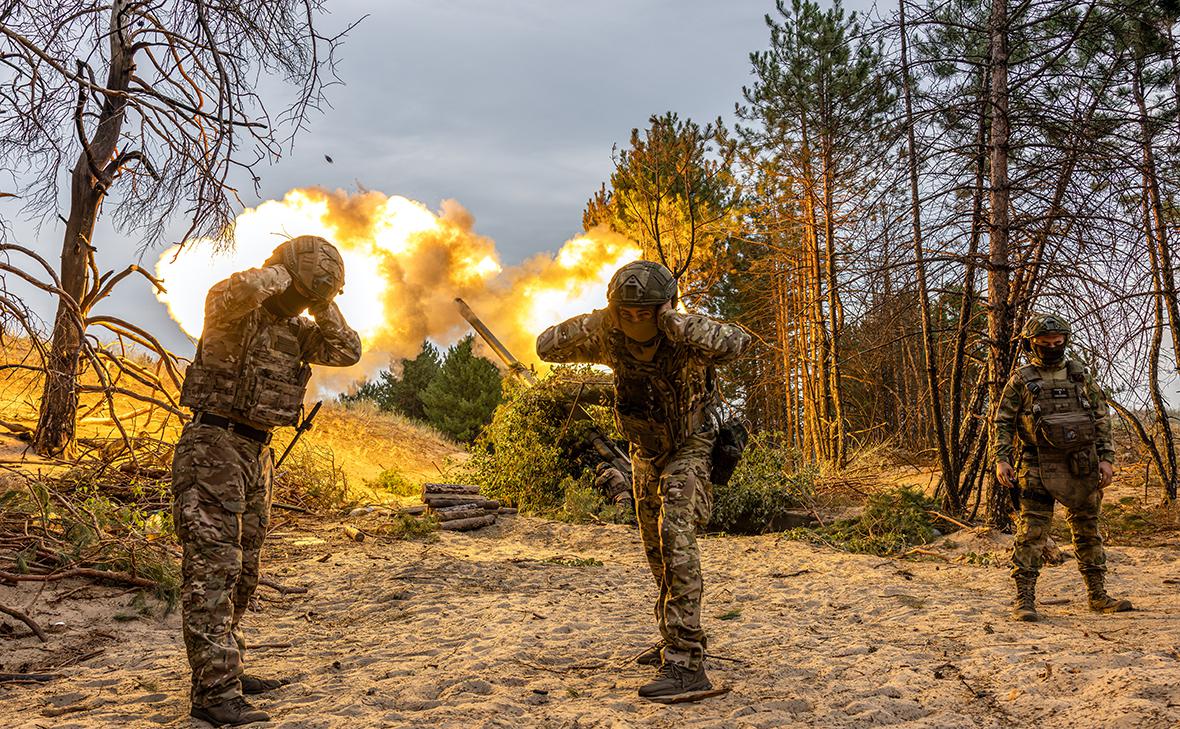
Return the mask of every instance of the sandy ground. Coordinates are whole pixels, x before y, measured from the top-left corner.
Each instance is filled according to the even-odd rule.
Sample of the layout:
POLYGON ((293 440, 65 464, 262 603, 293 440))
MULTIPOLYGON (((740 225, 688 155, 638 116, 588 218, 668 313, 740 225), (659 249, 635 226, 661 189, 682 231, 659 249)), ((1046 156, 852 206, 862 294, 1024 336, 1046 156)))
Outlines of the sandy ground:
MULTIPOLYGON (((280 727, 863 727, 1163 727, 1180 725, 1180 606, 1176 602, 1177 549, 1112 548, 1112 590, 1135 598, 1138 612, 1096 617, 1086 610, 1074 562, 1048 569, 1042 579, 1043 624, 1014 624, 1007 619, 1008 579, 1003 568, 956 562, 958 555, 1005 548, 1005 537, 963 533, 915 562, 851 555, 772 537, 703 539, 706 586, 705 618, 712 651, 730 660, 709 660, 710 677, 733 692, 696 704, 665 706, 641 701, 635 691, 651 672, 629 661, 656 637, 650 611, 655 592, 633 530, 622 526, 574 526, 509 516, 496 526, 471 534, 444 534, 438 542, 347 541, 336 523, 288 524, 270 536, 268 574, 286 584, 310 586, 309 594, 282 596, 266 587, 245 625, 255 645, 247 664, 257 674, 290 676, 295 682, 258 700, 280 727)), ((0 588, 0 603, 31 607, 42 624, 58 623, 44 647, 19 624, 0 639, 0 671, 54 669, 63 676, 51 684, 0 686, 0 709, 5 727, 206 726, 187 717, 187 673, 176 615, 137 617, 133 594, 77 582, 0 588)))

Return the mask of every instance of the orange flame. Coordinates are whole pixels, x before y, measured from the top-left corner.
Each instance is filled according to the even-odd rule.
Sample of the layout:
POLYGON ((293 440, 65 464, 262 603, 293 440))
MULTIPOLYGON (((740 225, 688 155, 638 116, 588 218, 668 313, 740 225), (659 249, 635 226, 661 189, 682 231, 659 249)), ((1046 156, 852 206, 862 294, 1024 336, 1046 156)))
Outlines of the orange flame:
POLYGON ((319 235, 337 244, 346 265, 346 288, 337 301, 348 322, 361 334, 366 354, 356 367, 330 372, 320 383, 337 389, 400 358, 415 356, 425 338, 444 345, 455 341, 469 329, 454 307, 453 298, 463 297, 517 357, 527 363, 535 363, 534 338, 549 325, 605 304, 605 286, 618 266, 641 256, 639 246, 617 234, 599 230, 568 240, 556 254, 541 253, 515 267, 502 267, 493 240, 473 232, 474 218, 454 200, 444 201, 437 215, 419 202, 374 191, 356 194, 305 187, 288 192, 281 201, 269 201, 239 214, 233 227, 234 249, 224 254, 215 253, 208 240, 196 240, 165 250, 155 267, 168 292, 156 294, 185 333, 197 338, 203 325, 205 295, 210 286, 233 272, 260 265, 283 240, 294 235, 319 235))

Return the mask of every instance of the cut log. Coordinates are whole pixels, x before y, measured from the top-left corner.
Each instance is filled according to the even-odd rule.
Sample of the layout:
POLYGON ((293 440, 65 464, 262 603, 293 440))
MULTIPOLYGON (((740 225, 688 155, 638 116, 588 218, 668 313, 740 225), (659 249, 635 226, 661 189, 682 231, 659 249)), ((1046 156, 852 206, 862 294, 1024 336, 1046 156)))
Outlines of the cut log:
POLYGON ((427 505, 423 504, 421 505, 416 505, 400 508, 396 513, 399 515, 420 515, 425 513, 427 509, 427 505))
POLYGON ((450 520, 440 522, 439 529, 450 530, 463 531, 476 529, 493 524, 497 518, 494 514, 487 514, 487 515, 471 518, 450 520))
POLYGON ((500 502, 496 500, 485 499, 479 496, 445 495, 429 495, 424 498, 425 504, 434 509, 463 505, 471 505, 478 506, 488 511, 498 510, 500 506, 500 502))
POLYGON ((508 515, 517 514, 519 509, 511 507, 501 507, 498 509, 498 513, 508 515))
POLYGON ((471 485, 431 483, 423 483, 423 495, 459 494, 477 496, 479 493, 479 487, 471 485))
POLYGON ((484 501, 481 497, 461 496, 463 495, 439 496, 429 495, 424 498, 425 504, 433 509, 449 507, 461 505, 477 505, 484 501))
POLYGON ((342 528, 346 535, 352 540, 358 542, 363 542, 366 535, 356 527, 349 525, 344 525, 342 528))
POLYGON ((436 508, 432 510, 440 521, 448 521, 460 519, 480 517, 486 515, 486 510, 477 504, 464 504, 460 505, 436 508))

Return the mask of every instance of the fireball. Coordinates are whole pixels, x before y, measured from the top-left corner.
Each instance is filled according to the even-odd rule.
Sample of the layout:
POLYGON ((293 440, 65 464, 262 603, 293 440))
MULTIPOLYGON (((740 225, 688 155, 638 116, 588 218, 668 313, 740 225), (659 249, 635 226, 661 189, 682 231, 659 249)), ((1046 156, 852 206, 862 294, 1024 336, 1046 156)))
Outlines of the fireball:
POLYGON ((617 234, 598 230, 570 239, 555 253, 542 253, 515 267, 503 267, 493 240, 475 233, 473 217, 455 201, 444 201, 438 212, 407 198, 374 192, 352 194, 307 187, 288 192, 282 200, 266 202, 240 213, 232 227, 233 248, 219 253, 208 240, 196 239, 164 251, 155 268, 168 293, 156 293, 185 334, 198 338, 203 325, 205 296, 209 288, 232 273, 261 265, 281 241, 297 235, 320 235, 338 246, 346 266, 346 286, 337 301, 348 323, 360 333, 366 354, 358 365, 330 376, 340 387, 404 357, 414 357, 426 338, 446 346, 468 331, 453 304, 454 297, 465 298, 521 361, 537 363, 533 344, 540 331, 563 319, 604 305, 607 282, 618 267, 641 256, 639 246, 617 234))

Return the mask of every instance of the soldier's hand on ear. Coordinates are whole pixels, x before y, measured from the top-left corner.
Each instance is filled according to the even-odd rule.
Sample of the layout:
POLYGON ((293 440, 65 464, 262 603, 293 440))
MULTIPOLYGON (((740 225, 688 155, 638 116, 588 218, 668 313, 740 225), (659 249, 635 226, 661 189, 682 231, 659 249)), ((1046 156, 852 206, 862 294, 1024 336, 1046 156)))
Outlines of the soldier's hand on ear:
POLYGON ((1014 468, 1007 462, 1001 461, 996 464, 996 479, 1003 485, 1010 488, 1016 485, 1015 474, 1014 468))
POLYGON ((1113 465, 1109 462, 1104 460, 1099 462, 1098 466, 1099 474, 1099 488, 1104 488, 1112 482, 1113 476, 1113 465))

